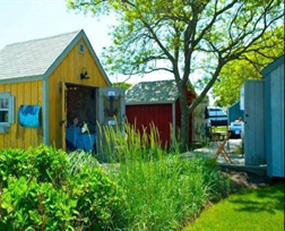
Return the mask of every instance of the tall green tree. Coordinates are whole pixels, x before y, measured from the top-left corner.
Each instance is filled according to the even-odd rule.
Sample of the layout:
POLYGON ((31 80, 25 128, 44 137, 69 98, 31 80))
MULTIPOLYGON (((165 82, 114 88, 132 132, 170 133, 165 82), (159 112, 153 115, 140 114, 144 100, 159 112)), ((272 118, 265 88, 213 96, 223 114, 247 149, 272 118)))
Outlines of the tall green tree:
POLYGON ((270 36, 273 34, 268 32, 260 39, 267 43, 267 47, 261 51, 257 46, 256 50, 242 56, 238 59, 233 61, 226 64, 222 70, 218 79, 220 81, 216 81, 213 87, 214 96, 218 96, 220 98, 215 102, 220 106, 229 106, 239 100, 240 96, 240 89, 244 83, 245 80, 254 79, 258 79, 262 78, 261 72, 263 68, 280 56, 284 53, 284 24, 275 29, 274 36, 270 36))
POLYGON ((106 59, 105 66, 111 70, 128 75, 138 75, 163 70, 172 73, 179 91, 181 111, 181 138, 183 143, 189 143, 189 116, 206 95, 217 79, 223 67, 228 63, 252 51, 251 46, 257 46, 261 48, 267 45, 258 39, 269 29, 276 27, 276 22, 283 18, 283 0, 269 0, 265 1, 247 0, 87 0, 69 0, 68 4, 70 8, 93 13, 95 17, 111 13, 116 15, 118 23, 113 29, 112 33, 114 45, 107 48, 105 54, 106 59), (188 106, 185 92, 188 85, 195 75, 195 70, 200 70, 203 74, 204 87, 201 93, 192 104, 188 106))

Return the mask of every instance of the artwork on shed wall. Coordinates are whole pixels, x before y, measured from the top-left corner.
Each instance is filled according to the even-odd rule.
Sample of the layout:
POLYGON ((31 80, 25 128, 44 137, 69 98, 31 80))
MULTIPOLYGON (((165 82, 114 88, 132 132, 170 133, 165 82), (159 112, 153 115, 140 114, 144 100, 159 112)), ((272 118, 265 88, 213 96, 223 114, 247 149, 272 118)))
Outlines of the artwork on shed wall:
POLYGON ((37 105, 21 105, 18 112, 18 119, 19 123, 22 127, 29 128, 36 128, 40 127, 40 118, 41 106, 37 105))
POLYGON ((105 121, 108 121, 109 125, 115 125, 115 123, 114 118, 116 117, 120 114, 121 96, 122 95, 114 96, 116 95, 111 95, 105 96, 104 94, 103 99, 104 97, 104 117, 105 121))

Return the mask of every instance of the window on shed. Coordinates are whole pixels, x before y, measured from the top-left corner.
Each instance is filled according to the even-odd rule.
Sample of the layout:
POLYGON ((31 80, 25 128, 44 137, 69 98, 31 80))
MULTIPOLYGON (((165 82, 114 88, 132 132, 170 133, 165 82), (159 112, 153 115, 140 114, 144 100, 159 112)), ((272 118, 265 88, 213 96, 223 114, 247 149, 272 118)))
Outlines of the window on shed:
POLYGON ((79 43, 79 52, 80 54, 84 54, 85 52, 85 44, 83 43, 79 43))
POLYGON ((14 97, 9 93, 0 93, 0 133, 4 133, 7 132, 7 128, 9 128, 11 123, 14 123, 14 97))

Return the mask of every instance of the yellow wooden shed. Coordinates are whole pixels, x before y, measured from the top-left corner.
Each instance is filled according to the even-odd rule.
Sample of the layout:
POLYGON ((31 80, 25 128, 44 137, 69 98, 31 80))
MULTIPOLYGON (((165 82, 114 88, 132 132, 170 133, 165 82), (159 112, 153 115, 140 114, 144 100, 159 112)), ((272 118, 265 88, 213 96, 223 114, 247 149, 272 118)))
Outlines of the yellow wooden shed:
MULTIPOLYGON (((100 90, 111 85, 109 80, 84 31, 80 30, 75 32, 63 34, 51 37, 18 43, 5 46, 0 52, 0 149, 9 147, 26 148, 30 146, 36 146, 42 143, 65 149, 66 145, 66 129, 75 117, 81 122, 87 123, 91 134, 96 128, 96 121, 100 117, 98 99, 100 94, 100 90), (32 123, 21 121, 21 113, 32 117, 32 123)), ((114 91, 104 91, 109 99, 115 96, 114 91)))

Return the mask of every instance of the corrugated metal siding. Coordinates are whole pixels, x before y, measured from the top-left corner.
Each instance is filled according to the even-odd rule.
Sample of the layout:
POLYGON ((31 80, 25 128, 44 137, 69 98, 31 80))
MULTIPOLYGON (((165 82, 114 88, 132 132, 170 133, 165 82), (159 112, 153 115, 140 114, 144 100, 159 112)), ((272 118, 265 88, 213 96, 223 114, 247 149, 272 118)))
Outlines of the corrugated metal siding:
POLYGON ((127 105, 126 108, 126 113, 128 121, 131 124, 136 124, 137 129, 142 132, 142 126, 147 127, 153 122, 158 129, 160 133, 160 137, 163 145, 167 143, 169 146, 170 136, 170 124, 172 124, 172 104, 153 104, 149 105, 127 105))

